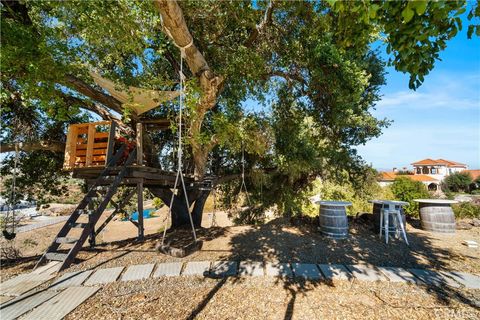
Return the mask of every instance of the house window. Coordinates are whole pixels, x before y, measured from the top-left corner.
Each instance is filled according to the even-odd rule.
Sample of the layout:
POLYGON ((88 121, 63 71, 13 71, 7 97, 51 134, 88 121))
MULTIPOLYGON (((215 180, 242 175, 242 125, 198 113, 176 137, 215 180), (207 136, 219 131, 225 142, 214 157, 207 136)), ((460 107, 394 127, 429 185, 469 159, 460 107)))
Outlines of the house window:
POLYGON ((419 167, 416 168, 416 173, 419 174, 421 174, 421 168, 419 167))
POLYGON ((436 168, 432 168, 431 171, 432 174, 436 174, 437 172, 436 168))
POLYGON ((423 171, 422 169, 423 173, 424 174, 429 174, 429 168, 427 167, 423 167, 423 171))

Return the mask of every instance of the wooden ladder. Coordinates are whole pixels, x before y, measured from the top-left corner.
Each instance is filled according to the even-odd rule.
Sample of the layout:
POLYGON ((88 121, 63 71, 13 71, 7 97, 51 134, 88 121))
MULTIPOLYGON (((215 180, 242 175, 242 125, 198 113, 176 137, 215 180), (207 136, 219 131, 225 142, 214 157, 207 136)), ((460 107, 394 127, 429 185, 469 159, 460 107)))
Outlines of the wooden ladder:
POLYGON ((126 160, 120 168, 115 165, 120 160, 126 149, 126 145, 122 145, 120 149, 115 154, 108 162, 105 168, 76 208, 57 235, 55 239, 34 267, 37 268, 43 261, 62 261, 59 271, 66 268, 70 265, 90 234, 95 233, 95 225, 120 185, 127 172, 127 166, 133 163, 136 157, 136 148, 131 151, 126 160), (77 228, 82 229, 81 234, 79 238, 68 237, 69 231, 77 228), (67 253, 62 253, 58 250, 61 244, 74 244, 67 253), (82 216, 88 216, 88 223, 78 223, 77 219, 82 216), (102 186, 109 178, 114 180, 107 186, 102 186))

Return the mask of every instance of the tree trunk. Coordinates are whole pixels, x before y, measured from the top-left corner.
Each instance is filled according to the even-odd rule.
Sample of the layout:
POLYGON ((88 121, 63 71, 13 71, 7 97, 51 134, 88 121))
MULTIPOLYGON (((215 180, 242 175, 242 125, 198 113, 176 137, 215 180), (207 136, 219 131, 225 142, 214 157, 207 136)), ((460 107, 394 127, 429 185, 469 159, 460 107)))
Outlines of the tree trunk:
MULTIPOLYGON (((174 196, 171 216, 172 222, 171 228, 174 229, 185 226, 190 227, 190 220, 183 191, 174 196)), ((205 202, 209 195, 209 191, 194 190, 188 193, 190 205, 191 207, 193 204, 192 214, 192 218, 195 228, 200 228, 203 214, 203 210, 205 202)), ((169 189, 150 187, 149 189, 155 196, 160 198, 169 207, 172 196, 172 191, 169 189)))
POLYGON ((215 139, 205 145, 196 140, 200 135, 202 125, 206 112, 215 106, 216 102, 224 81, 223 77, 214 73, 209 66, 203 55, 194 44, 192 36, 185 21, 182 10, 176 1, 162 0, 155 0, 154 3, 162 18, 164 32, 171 38, 178 47, 183 48, 185 55, 185 59, 189 68, 199 81, 202 93, 202 97, 196 107, 195 117, 191 119, 189 127, 193 156, 195 163, 195 180, 202 180, 205 173, 207 156, 213 147, 215 139))

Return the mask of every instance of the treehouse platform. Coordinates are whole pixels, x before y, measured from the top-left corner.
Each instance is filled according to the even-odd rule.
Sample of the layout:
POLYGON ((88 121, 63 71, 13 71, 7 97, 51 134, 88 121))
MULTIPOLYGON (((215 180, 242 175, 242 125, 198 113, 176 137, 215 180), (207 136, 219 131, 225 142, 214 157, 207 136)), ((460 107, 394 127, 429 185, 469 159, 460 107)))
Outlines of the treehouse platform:
MULTIPOLYGON (((168 127, 168 120, 162 119, 141 123, 137 123, 135 140, 122 137, 117 130, 115 123, 106 121, 71 125, 68 130, 63 170, 71 171, 74 178, 83 179, 87 182, 88 190, 84 197, 61 229, 52 243, 38 262, 37 266, 45 261, 61 261, 61 271, 69 266, 88 238, 91 246, 95 246, 95 238, 115 216, 119 214, 129 216, 128 220, 138 228, 138 240, 142 241, 144 237, 143 215, 139 214, 138 221, 132 219, 124 209, 136 194, 137 212, 143 212, 143 194, 144 186, 159 188, 174 188, 176 172, 167 172, 155 167, 144 166, 143 141, 143 130, 147 128, 162 130, 168 127), (114 208, 100 226, 96 224, 108 206, 114 208), (114 200, 114 196, 117 192, 120 186, 124 186, 122 194, 114 200)), ((187 189, 211 190, 212 180, 207 179, 200 183, 195 183, 192 176, 184 176, 187 189)))

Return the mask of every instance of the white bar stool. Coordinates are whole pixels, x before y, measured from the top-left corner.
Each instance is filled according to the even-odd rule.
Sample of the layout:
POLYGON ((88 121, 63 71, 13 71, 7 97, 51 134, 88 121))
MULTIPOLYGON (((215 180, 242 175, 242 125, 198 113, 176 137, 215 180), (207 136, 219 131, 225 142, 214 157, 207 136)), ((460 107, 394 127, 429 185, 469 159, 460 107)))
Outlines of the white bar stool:
POLYGON ((393 224, 394 222, 396 236, 398 237, 399 230, 401 231, 404 239, 407 245, 409 245, 407 238, 404 224, 401 215, 400 210, 393 208, 393 209, 389 206, 390 207, 381 209, 380 216, 380 231, 379 236, 381 240, 382 234, 384 231, 386 243, 388 244, 390 230, 389 227, 389 223, 390 215, 393 219, 393 224))

